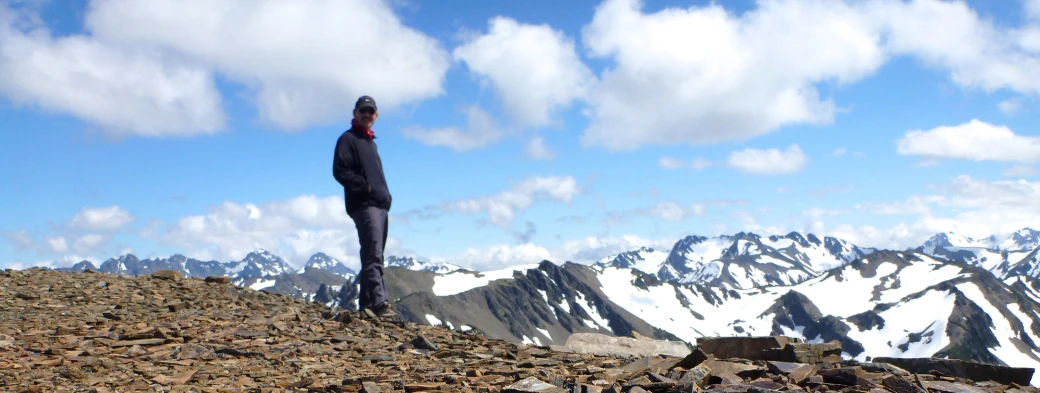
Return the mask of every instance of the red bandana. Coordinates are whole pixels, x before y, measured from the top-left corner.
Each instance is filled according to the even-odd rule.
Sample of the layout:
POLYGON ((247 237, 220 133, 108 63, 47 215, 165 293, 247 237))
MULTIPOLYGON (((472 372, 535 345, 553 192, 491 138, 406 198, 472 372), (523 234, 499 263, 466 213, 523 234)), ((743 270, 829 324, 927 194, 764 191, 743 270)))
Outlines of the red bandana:
MULTIPOLYGON (((374 132, 375 131, 370 128, 366 129, 365 130, 366 134, 369 139, 373 139, 374 137, 374 132)), ((352 119, 352 127, 357 128, 361 128, 361 126, 357 121, 356 119, 352 119)))

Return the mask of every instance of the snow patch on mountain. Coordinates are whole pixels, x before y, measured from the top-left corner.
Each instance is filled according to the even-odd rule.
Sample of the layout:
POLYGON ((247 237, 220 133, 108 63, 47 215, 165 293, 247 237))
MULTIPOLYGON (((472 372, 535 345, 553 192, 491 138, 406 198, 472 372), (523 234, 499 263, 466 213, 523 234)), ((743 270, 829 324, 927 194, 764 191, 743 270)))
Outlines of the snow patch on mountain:
POLYGON ((946 333, 946 326, 954 307, 956 296, 949 291, 928 290, 922 296, 906 301, 900 301, 894 306, 878 314, 884 322, 883 326, 862 330, 851 324, 852 330, 848 332, 848 337, 857 341, 864 346, 865 351, 854 358, 861 361, 866 361, 866 356, 879 357, 929 357, 949 344, 951 340, 946 333), (908 333, 920 336, 920 341, 911 342, 908 333))
POLYGON ((500 279, 512 279, 515 271, 522 274, 528 269, 537 269, 537 264, 528 264, 494 271, 482 272, 474 272, 466 270, 457 270, 447 274, 439 274, 434 277, 433 293, 438 296, 448 296, 467 291, 471 289, 487 285, 489 282, 500 279))

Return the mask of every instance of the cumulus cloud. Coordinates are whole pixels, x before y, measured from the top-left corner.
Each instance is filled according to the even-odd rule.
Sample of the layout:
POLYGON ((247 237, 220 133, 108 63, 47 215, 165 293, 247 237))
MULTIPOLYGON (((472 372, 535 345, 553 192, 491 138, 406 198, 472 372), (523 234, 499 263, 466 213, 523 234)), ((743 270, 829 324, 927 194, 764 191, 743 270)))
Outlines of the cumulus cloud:
POLYGON ((642 2, 635 0, 608 0, 598 6, 593 19, 583 30, 583 38, 591 57, 613 59, 615 66, 604 73, 589 99, 591 122, 582 136, 583 143, 615 150, 629 149, 651 144, 706 143, 753 138, 789 124, 825 124, 832 121, 836 108, 834 103, 821 97, 812 84, 823 81, 853 82, 877 70, 886 59, 878 35, 857 10, 841 2, 761 2, 759 7, 742 16, 732 14, 716 3, 705 7, 669 8, 650 14, 642 12, 642 2))
MULTIPOLYGON (((1033 94, 1040 93, 1040 77, 1035 71, 1040 65, 1040 41, 1035 39, 1040 28, 1035 21, 1020 28, 1002 28, 989 19, 984 19, 965 2, 943 2, 931 1, 895 2, 875 1, 867 4, 865 17, 875 19, 880 32, 885 34, 888 51, 894 55, 906 55, 913 56, 932 68, 948 71, 952 81, 963 87, 988 91, 1007 89, 1015 92, 1033 94)), ((1029 9, 1035 5, 1027 2, 1022 5, 1029 9)))
POLYGON ((658 162, 661 167, 665 169, 672 170, 679 169, 685 167, 689 167, 697 171, 701 171, 711 166, 712 162, 708 159, 703 157, 697 157, 689 160, 678 158, 665 156, 660 158, 658 162))
POLYGON ((877 214, 903 214, 918 215, 916 219, 885 228, 869 225, 858 226, 845 224, 835 226, 827 231, 829 235, 843 238, 862 246, 900 249, 917 246, 936 233, 950 231, 981 239, 993 235, 1001 238, 1025 227, 1040 228, 1040 206, 1034 202, 1040 197, 1040 183, 1023 180, 1010 180, 988 181, 964 175, 956 177, 949 183, 928 185, 936 193, 929 195, 913 196, 901 202, 862 204, 856 207, 877 214))
POLYGON ((388 2, 363 0, 295 2, 237 0, 222 0, 188 3, 172 0, 142 2, 131 0, 98 0, 93 3, 84 25, 100 40, 131 48, 152 48, 172 52, 220 72, 223 76, 247 86, 256 93, 254 99, 262 118, 282 128, 295 129, 343 118, 357 97, 363 94, 371 95, 379 102, 381 111, 443 94, 442 82, 450 63, 450 56, 436 40, 402 23, 388 2))
MULTIPOLYGON (((315 252, 322 251, 357 267, 357 237, 353 222, 345 212, 343 199, 337 196, 325 197, 304 195, 281 201, 273 201, 261 204, 225 202, 212 208, 209 213, 183 217, 170 224, 160 236, 162 242, 190 250, 185 254, 202 259, 239 260, 258 247, 282 254, 289 262, 301 264, 315 252)), ((388 239, 386 253, 391 254, 396 251, 397 239, 388 239)))
POLYGON ((685 161, 681 159, 672 157, 661 157, 659 160, 659 164, 662 168, 671 170, 678 169, 685 165, 685 161))
POLYGON ((85 208, 68 222, 69 227, 89 230, 106 231, 115 231, 134 221, 135 217, 127 211, 119 206, 114 205, 112 206, 97 208, 85 208))
POLYGON ((553 254, 546 248, 530 243, 516 245, 497 244, 485 246, 468 248, 459 255, 443 257, 432 257, 428 259, 432 262, 442 262, 451 263, 474 271, 486 271, 522 265, 537 264, 544 260, 553 260, 553 254))
POLYGON ((668 221, 680 221, 689 216, 694 216, 703 215, 705 210, 705 206, 701 204, 682 205, 675 202, 659 202, 659 203, 645 210, 645 214, 668 221))
POLYGON ((1022 101, 1019 97, 1015 99, 1010 99, 1001 101, 998 105, 1000 111, 1007 115, 1014 115, 1018 113, 1021 109, 1022 105, 1022 101))
POLYGON ((626 251, 642 247, 648 247, 668 252, 679 238, 648 239, 634 235, 619 235, 617 236, 591 236, 568 240, 561 244, 549 248, 531 243, 513 245, 497 244, 479 247, 471 247, 457 255, 430 257, 431 261, 452 263, 473 270, 495 270, 513 266, 535 264, 545 260, 558 264, 569 262, 590 264, 626 251))
POLYGON ((487 33, 472 38, 454 50, 454 58, 465 63, 470 70, 488 82, 498 93, 507 112, 519 126, 544 126, 552 123, 556 111, 569 105, 586 94, 589 87, 596 79, 577 54, 573 40, 547 25, 532 25, 520 23, 510 18, 498 16, 490 19, 487 33))
POLYGON ((29 8, 10 9, 0 2, 0 93, 17 104, 38 107, 48 111, 67 113, 99 126, 103 131, 113 135, 141 135, 150 136, 167 135, 186 136, 215 133, 225 124, 220 95, 214 84, 211 72, 195 63, 154 51, 112 46, 84 34, 56 38, 29 8))
POLYGON ((31 249, 35 244, 35 240, 31 234, 24 230, 20 230, 13 232, 4 232, 4 236, 9 240, 16 250, 21 251, 31 249))
POLYGON ((1036 175, 1038 170, 1032 165, 1019 164, 1008 168, 1003 171, 1003 175, 1007 177, 1030 177, 1036 175))
POLYGON ((47 236, 45 240, 48 250, 53 253, 62 253, 67 252, 69 248, 68 243, 65 237, 61 236, 47 236))
POLYGON ((536 135, 531 138, 525 148, 525 153, 527 157, 536 160, 550 160, 555 157, 555 153, 546 145, 543 136, 536 135))
MULTIPOLYGON (((101 250, 103 246, 107 245, 110 240, 110 236, 99 234, 92 234, 94 233, 84 235, 78 238, 74 244, 74 248, 77 253, 84 254, 91 254, 101 250)), ((61 252, 60 250, 55 252, 61 252)))
POLYGON ((494 118, 478 105, 472 105, 464 109, 467 121, 467 127, 461 128, 452 126, 441 128, 428 129, 423 127, 415 126, 402 129, 402 133, 406 139, 414 140, 428 146, 446 147, 458 152, 463 152, 476 149, 496 143, 506 136, 507 132, 498 126, 494 118))
POLYGON ((494 194, 473 198, 445 202, 439 205, 427 207, 425 210, 429 212, 437 212, 456 211, 465 213, 486 215, 489 222, 508 229, 520 213, 531 206, 539 199, 548 199, 569 204, 575 196, 580 195, 582 191, 574 177, 570 176, 534 176, 512 184, 511 188, 494 194))
POLYGON ((348 117, 350 105, 362 94, 374 95, 383 111, 443 94, 442 80, 451 64, 450 55, 437 40, 403 24, 387 2, 362 0, 301 2, 222 0, 187 3, 171 0, 141 2, 130 0, 94 0, 87 9, 83 29, 90 34, 53 37, 31 12, 0 9, 0 92, 14 101, 71 114, 119 135, 190 135, 218 132, 226 122, 219 91, 215 88, 215 73, 248 89, 262 119, 280 128, 293 130, 348 117), (358 54, 379 53, 359 61, 358 54))
MULTIPOLYGON (((795 124, 822 125, 832 122, 839 108, 830 98, 822 97, 815 85, 822 83, 854 84, 871 75, 895 57, 912 57, 928 68, 943 72, 958 86, 990 92, 1001 88, 1030 96, 1040 91, 1040 28, 1037 17, 1018 29, 1001 26, 981 17, 964 2, 916 1, 911 2, 881 1, 848 2, 828 1, 784 1, 758 2, 757 7, 744 13, 728 12, 719 3, 685 8, 670 7, 651 13, 643 11, 641 0, 607 0, 597 7, 592 21, 581 32, 590 57, 613 61, 613 66, 604 71, 588 100, 590 122, 581 139, 585 145, 622 150, 657 144, 697 144, 746 140, 795 124)), ((1035 15, 1035 2, 1025 3, 1031 15, 1035 15)))
POLYGON ((681 237, 673 237, 657 239, 649 239, 634 235, 618 235, 616 236, 591 236, 569 240, 557 247, 555 253, 559 255, 560 261, 568 261, 586 264, 590 264, 620 253, 643 247, 652 248, 656 250, 668 252, 681 237))
POLYGON ((1009 127, 994 125, 974 119, 968 122, 955 126, 943 126, 927 130, 911 130, 897 141, 897 152, 902 155, 922 156, 934 159, 948 158, 981 161, 1008 161, 1028 163, 1040 161, 1040 137, 1016 135, 1009 127))
POLYGON ((932 210, 930 204, 936 203, 941 201, 943 197, 935 196, 929 196, 925 197, 919 196, 914 196, 903 201, 876 203, 864 203, 856 205, 856 209, 864 210, 873 214, 894 215, 922 215, 931 214, 932 210))
POLYGON ((765 149, 759 149, 749 148, 731 153, 727 159, 728 165, 742 172, 751 174, 776 175, 792 174, 802 171, 806 166, 808 159, 799 146, 794 144, 784 151, 775 148, 765 149))

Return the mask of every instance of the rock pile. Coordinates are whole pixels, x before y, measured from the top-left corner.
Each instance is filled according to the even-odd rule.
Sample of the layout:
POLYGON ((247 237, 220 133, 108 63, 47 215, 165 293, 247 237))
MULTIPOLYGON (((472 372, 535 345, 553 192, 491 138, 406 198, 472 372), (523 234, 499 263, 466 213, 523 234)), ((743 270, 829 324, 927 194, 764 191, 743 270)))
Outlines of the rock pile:
POLYGON ((686 357, 661 355, 626 357, 555 351, 550 348, 491 340, 479 334, 410 323, 363 320, 348 312, 336 312, 318 304, 233 286, 224 278, 193 279, 162 271, 146 277, 129 277, 95 273, 68 273, 37 269, 0 271, 0 391, 21 392, 504 392, 702 392, 741 393, 841 391, 911 393, 1033 392, 1037 390, 1012 381, 978 381, 930 370, 914 374, 887 363, 857 363, 834 358, 834 344, 807 344, 784 338, 735 339, 727 343, 703 341, 686 357), (749 348, 737 359, 724 352, 740 345, 749 348), (765 359, 771 356, 781 356, 784 361, 765 359))

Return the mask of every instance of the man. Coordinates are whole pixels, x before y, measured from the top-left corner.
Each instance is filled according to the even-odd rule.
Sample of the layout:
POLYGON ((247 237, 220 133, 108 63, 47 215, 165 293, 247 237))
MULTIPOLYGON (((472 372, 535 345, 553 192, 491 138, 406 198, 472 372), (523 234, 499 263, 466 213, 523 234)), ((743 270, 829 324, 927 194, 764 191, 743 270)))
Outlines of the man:
POLYGON ((389 296, 383 282, 383 254, 388 231, 388 213, 391 206, 392 198, 387 185, 372 126, 378 118, 378 110, 375 100, 366 95, 359 98, 355 103, 351 128, 340 135, 336 145, 333 163, 333 176, 344 188, 345 207, 348 215, 353 219, 358 235, 360 247, 361 269, 356 279, 361 283, 358 298, 358 310, 363 316, 385 318, 392 318, 395 314, 389 301, 389 296))

